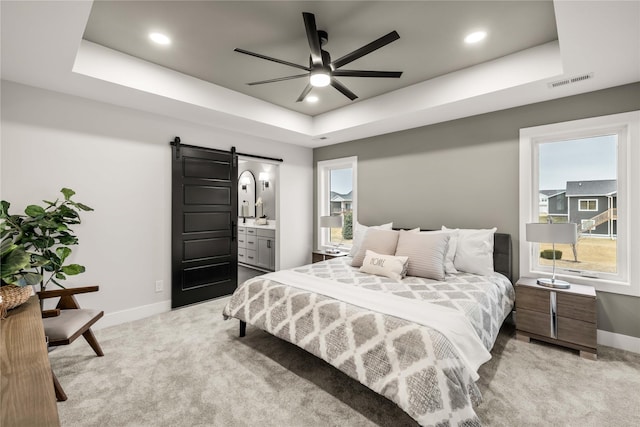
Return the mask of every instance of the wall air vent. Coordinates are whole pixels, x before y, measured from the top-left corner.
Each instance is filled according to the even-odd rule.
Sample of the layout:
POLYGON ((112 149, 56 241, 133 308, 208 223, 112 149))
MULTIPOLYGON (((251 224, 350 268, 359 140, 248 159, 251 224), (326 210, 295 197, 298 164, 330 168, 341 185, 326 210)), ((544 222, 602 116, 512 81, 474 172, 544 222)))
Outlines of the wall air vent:
POLYGON ((589 73, 581 75, 580 75, 569 78, 564 79, 553 82, 548 83, 549 88, 553 89, 554 88, 571 84, 586 80, 593 78, 594 74, 595 73, 589 73))

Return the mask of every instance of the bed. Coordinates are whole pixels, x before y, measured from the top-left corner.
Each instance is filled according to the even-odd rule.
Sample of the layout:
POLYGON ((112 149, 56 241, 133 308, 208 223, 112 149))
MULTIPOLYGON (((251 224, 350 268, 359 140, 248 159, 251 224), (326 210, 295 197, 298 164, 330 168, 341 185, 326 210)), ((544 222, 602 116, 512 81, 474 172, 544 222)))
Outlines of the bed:
MULTIPOLYGON (((511 281, 511 239, 508 234, 496 233, 492 232, 491 272, 479 274, 459 270, 454 273, 445 268, 442 280, 411 275, 412 270, 405 267, 403 278, 366 273, 364 267, 352 266, 358 255, 342 257, 256 277, 245 282, 237 288, 223 312, 225 319, 235 318, 240 320, 240 335, 244 336, 247 323, 292 343, 327 362, 341 371, 394 402, 421 425, 482 425, 473 408, 483 400, 476 383, 478 366, 490 359, 490 352, 503 322, 512 310, 515 296, 511 281)), ((378 253, 366 249, 371 246, 361 241, 358 253, 366 252, 365 262, 378 253)), ((453 238, 449 235, 445 252, 451 250, 453 238)), ((442 254, 444 264, 447 254, 442 254)))

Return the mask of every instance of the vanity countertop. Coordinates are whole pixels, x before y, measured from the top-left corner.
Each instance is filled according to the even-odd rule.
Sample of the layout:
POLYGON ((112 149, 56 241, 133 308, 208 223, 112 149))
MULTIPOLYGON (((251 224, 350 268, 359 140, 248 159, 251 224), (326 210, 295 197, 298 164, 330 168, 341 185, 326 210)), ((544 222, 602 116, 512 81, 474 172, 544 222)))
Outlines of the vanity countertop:
POLYGON ((239 216, 238 221, 238 226, 241 227, 251 227, 276 230, 276 220, 267 220, 267 224, 265 225, 261 225, 255 224, 255 218, 246 218, 246 222, 243 223, 243 218, 239 216))

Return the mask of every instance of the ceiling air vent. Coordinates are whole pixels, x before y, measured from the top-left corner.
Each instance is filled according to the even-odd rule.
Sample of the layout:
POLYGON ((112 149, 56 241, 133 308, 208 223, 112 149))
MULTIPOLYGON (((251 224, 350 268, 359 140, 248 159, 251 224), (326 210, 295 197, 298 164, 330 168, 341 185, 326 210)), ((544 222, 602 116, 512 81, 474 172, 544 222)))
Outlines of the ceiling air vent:
POLYGON ((553 82, 548 83, 549 88, 554 88, 567 85, 586 80, 593 78, 593 73, 589 73, 577 76, 576 76, 553 82))

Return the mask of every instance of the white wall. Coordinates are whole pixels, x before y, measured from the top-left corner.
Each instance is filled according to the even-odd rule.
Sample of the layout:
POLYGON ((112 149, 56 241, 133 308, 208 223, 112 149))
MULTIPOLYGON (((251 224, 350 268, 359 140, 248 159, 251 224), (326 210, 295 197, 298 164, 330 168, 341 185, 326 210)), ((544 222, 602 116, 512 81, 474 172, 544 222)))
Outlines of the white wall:
POLYGON ((80 243, 74 250, 72 261, 86 266, 87 273, 68 279, 69 286, 99 284, 101 292, 80 296, 80 305, 104 309, 106 317, 98 325, 102 327, 169 309, 171 274, 171 150, 168 142, 178 135, 183 143, 227 150, 234 146, 240 152, 285 159, 280 168, 279 193, 279 268, 289 268, 309 262, 312 245, 313 170, 311 149, 243 135, 157 115, 2 81, 2 123, 0 147, 1 167, 1 198, 12 203, 11 213, 22 213, 26 205, 57 197, 61 188, 68 187, 76 191, 75 199, 96 209, 83 215, 83 223, 76 228, 80 243), (164 292, 155 293, 155 280, 164 280, 164 292))

